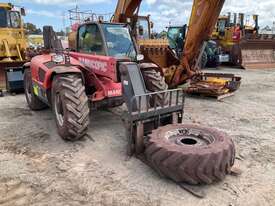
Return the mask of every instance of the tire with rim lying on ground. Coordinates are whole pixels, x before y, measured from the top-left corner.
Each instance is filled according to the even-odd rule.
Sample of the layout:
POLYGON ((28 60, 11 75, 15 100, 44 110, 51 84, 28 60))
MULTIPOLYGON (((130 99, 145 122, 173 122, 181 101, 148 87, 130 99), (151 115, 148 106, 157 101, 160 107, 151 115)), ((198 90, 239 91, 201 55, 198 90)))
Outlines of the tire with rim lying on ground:
POLYGON ((31 110, 41 110, 46 108, 48 106, 40 100, 34 93, 34 89, 33 87, 31 73, 30 69, 26 69, 24 73, 24 90, 26 98, 28 105, 29 106, 31 110))
POLYGON ((162 127, 152 132, 147 143, 145 152, 147 159, 153 168, 160 173, 160 174, 170 178, 176 182, 183 182, 195 185, 200 184, 210 184, 217 181, 223 180, 230 170, 234 163, 235 157, 235 149, 233 141, 223 133, 211 128, 206 128, 195 125, 167 125, 169 126, 162 127))
POLYGON ((57 125, 58 133, 63 139, 71 141, 75 141, 83 137, 86 133, 88 128, 89 122, 89 109, 88 100, 87 96, 85 92, 85 87, 80 76, 73 74, 67 75, 59 75, 55 77, 53 81, 52 92, 52 105, 57 125))
MULTIPOLYGON (((146 88, 149 92, 157 92, 166 91, 168 88, 168 86, 166 82, 165 81, 165 77, 161 75, 161 73, 153 69, 146 69, 142 71, 142 73, 144 80, 146 88)), ((156 104, 156 106, 160 106, 168 104, 168 93, 161 93, 163 94, 159 94, 154 97, 152 97, 150 102, 151 106, 155 106, 153 105, 156 104)))

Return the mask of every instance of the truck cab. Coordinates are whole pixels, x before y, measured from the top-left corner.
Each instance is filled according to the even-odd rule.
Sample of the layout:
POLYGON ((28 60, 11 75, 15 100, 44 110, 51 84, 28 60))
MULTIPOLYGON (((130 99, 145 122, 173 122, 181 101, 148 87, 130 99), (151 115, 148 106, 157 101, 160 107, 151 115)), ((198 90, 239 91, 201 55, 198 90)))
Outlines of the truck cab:
POLYGON ((23 8, 19 10, 16 10, 13 5, 9 4, 5 4, 3 3, 1 4, 0 5, 0 40, 2 45, 0 51, 0 58, 1 62, 22 61, 24 60, 23 54, 23 50, 25 50, 27 46, 26 42, 25 33, 21 16, 26 14, 23 8))
POLYGON ((25 62, 25 52, 27 48, 27 40, 25 36, 25 32, 22 18, 25 14, 24 8, 18 8, 9 3, 0 3, 0 89, 6 89, 10 92, 18 91, 23 89, 23 84, 22 67, 25 62))

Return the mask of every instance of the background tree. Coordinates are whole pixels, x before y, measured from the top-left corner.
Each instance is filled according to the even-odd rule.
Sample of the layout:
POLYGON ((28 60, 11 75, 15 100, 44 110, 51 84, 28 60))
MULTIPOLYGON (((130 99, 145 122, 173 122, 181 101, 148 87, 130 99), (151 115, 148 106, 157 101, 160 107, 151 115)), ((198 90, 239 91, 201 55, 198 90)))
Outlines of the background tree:
POLYGON ((26 33, 29 34, 35 34, 39 35, 43 33, 42 32, 41 29, 36 27, 37 26, 31 23, 25 23, 24 26, 25 30, 26 28, 26 33))

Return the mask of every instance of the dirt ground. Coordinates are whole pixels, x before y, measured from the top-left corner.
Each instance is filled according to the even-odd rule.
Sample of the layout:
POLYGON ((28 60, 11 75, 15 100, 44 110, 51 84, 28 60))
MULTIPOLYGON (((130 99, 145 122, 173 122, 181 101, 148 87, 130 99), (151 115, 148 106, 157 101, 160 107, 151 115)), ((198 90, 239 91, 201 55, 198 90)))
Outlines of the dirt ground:
POLYGON ((237 157, 236 164, 242 169, 243 173, 240 177, 229 176, 222 182, 209 186, 204 186, 200 189, 205 191, 207 195, 205 199, 198 199, 169 180, 162 178, 150 168, 134 157, 126 161, 126 146, 127 142, 123 125, 119 116, 109 111, 99 111, 91 113, 91 124, 89 128, 89 136, 80 142, 70 143, 62 141, 57 134, 53 115, 49 109, 41 112, 33 112, 28 109, 24 95, 0 97, 0 205, 19 206, 25 205, 46 206, 81 205, 110 206, 177 206, 181 205, 212 206, 275 206, 275 70, 249 71, 222 68, 220 72, 233 72, 243 77, 243 85, 236 95, 219 102, 210 99, 192 98, 188 97, 186 101, 184 123, 195 123, 217 128, 229 134, 233 139, 237 148, 237 157))

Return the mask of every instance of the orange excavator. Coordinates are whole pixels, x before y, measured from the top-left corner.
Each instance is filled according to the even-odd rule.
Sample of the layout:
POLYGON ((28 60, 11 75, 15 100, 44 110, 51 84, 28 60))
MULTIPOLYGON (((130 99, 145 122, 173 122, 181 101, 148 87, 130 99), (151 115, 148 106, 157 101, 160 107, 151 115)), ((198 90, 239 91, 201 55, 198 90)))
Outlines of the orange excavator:
POLYGON ((136 38, 141 52, 145 56, 145 61, 152 62, 160 67, 170 88, 178 86, 187 82, 191 82, 187 91, 191 93, 205 94, 205 95, 218 97, 230 94, 239 88, 241 78, 231 74, 218 74, 202 73, 200 70, 200 62, 206 45, 205 41, 209 40, 218 18, 224 3, 224 0, 194 0, 189 24, 185 42, 183 55, 179 58, 175 56, 173 51, 169 47, 167 41, 160 39, 138 39, 137 30, 142 33, 142 29, 136 27, 139 17, 139 12, 142 0, 118 0, 117 6, 113 17, 111 21, 114 23, 127 23, 131 26, 133 33, 132 35, 136 38))

